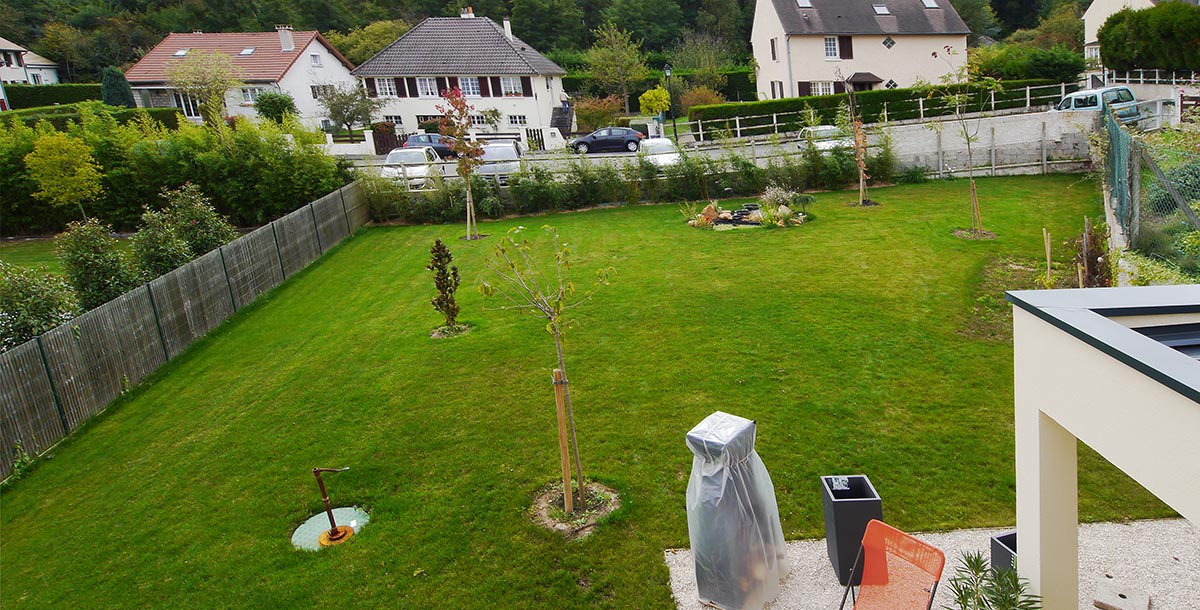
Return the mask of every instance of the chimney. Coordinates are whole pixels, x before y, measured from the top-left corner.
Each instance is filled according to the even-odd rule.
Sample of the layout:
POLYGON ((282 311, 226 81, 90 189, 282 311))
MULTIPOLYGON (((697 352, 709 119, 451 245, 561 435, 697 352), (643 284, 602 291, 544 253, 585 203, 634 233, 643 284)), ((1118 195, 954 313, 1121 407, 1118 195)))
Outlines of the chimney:
POLYGON ((295 46, 292 31, 292 27, 288 25, 277 25, 276 29, 279 36, 281 49, 282 52, 289 52, 294 50, 295 46))
POLYGON ((460 13, 460 18, 474 18, 475 16, 473 12, 473 8, 470 6, 466 6, 460 13))
POLYGON ((513 36, 510 19, 506 17, 503 19, 503 23, 505 34, 509 41, 513 41, 513 36))

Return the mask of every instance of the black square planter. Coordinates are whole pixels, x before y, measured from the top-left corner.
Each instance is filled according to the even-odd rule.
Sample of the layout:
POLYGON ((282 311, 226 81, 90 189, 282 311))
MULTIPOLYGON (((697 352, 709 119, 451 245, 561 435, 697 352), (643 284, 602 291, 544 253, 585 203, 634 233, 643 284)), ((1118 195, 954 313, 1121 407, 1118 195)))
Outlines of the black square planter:
MULTIPOLYGON (((830 560, 840 583, 844 586, 850 584, 850 577, 868 522, 872 519, 883 520, 881 499, 866 475, 821 476, 827 549, 830 560)), ((854 586, 859 585, 861 580, 861 560, 859 570, 854 570, 854 586)))
POLYGON ((990 540, 990 564, 993 571, 1010 570, 1016 570, 1017 544, 1017 532, 1011 532, 992 537, 990 540))

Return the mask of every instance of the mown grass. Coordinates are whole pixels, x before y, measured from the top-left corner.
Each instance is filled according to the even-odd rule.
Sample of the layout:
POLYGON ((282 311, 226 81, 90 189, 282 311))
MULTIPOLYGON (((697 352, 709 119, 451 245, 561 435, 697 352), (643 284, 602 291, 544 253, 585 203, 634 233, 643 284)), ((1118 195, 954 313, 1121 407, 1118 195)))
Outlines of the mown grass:
POLYGON ((22 267, 43 267, 49 272, 57 275, 62 273, 61 266, 54 250, 54 239, 39 239, 24 239, 0 240, 0 261, 9 264, 22 267))
MULTIPOLYGON (((688 544, 684 495, 691 459, 683 435, 711 411, 722 410, 758 420, 758 449, 772 475, 787 538, 823 535, 818 475, 866 472, 882 494, 886 519, 907 531, 1001 525, 1014 522, 1011 342, 966 334, 986 266, 1002 257, 1039 258, 1043 226, 1064 237, 1100 211, 1096 187, 1073 176, 980 179, 984 224, 998 239, 966 242, 950 234, 970 222, 964 181, 872 190, 881 208, 847 208, 848 192, 818 195, 814 222, 791 230, 703 231, 686 227, 673 205, 621 208, 485 223, 485 234, 553 222, 577 252, 573 269, 581 282, 598 266, 616 267, 615 282, 584 307, 566 349, 585 471, 621 491, 623 507, 590 538, 572 544, 532 524, 526 513, 536 491, 557 476, 557 442, 550 375, 555 351, 540 323, 493 307, 472 289, 494 240, 459 241, 460 226, 374 228, 363 232, 219 329, 121 400, 3 494, 0 604, 7 608, 112 607, 296 608, 348 604, 359 607, 436 608, 672 608, 662 550, 688 544), (351 466, 351 471, 326 477, 335 505, 358 504, 371 511, 371 524, 348 543, 316 554, 294 551, 288 540, 293 527, 320 510, 313 466, 351 466), (449 242, 465 281, 458 298, 472 333, 446 341, 427 338, 437 323, 427 251, 436 237, 449 242)), ((1169 510, 1094 454, 1081 453, 1081 517, 1091 520, 1164 516, 1169 510)))

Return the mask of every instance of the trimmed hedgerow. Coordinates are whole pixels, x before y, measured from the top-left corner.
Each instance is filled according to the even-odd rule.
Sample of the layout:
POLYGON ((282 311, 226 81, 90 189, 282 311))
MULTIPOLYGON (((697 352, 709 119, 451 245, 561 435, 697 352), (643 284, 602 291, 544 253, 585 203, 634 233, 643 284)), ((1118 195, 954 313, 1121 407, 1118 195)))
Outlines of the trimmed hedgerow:
POLYGON ((12 109, 28 109, 37 107, 74 104, 78 102, 102 99, 102 85, 98 83, 89 83, 75 84, 66 84, 35 85, 19 84, 5 84, 5 90, 12 109))

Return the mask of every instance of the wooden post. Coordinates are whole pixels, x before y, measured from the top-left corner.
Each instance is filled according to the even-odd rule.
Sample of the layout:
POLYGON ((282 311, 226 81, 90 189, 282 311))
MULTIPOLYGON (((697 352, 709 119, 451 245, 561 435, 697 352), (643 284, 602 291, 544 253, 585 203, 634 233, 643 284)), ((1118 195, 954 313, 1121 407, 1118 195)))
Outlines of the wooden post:
POLYGON ((1047 272, 1046 276, 1048 285, 1050 283, 1051 273, 1051 237, 1047 229, 1043 228, 1044 245, 1045 247, 1047 272))
POLYGON ((561 468, 563 487, 564 509, 567 514, 574 513, 573 496, 571 485, 570 464, 568 448, 566 416, 565 411, 565 401, 566 381, 561 369, 553 369, 553 377, 556 405, 559 439, 561 468))
POLYGON ((942 146, 942 133, 939 129, 937 132, 937 153, 938 173, 938 177, 942 178, 945 176, 944 171, 945 166, 944 159, 944 154, 942 146))
MULTIPOLYGON (((1081 269, 1081 274, 1085 277, 1089 274, 1090 238, 1091 229, 1090 218, 1085 216, 1084 235, 1082 241, 1083 253, 1082 257, 1083 263, 1081 269)), ((1081 281, 1081 288, 1085 287, 1081 281)))
POLYGON ((736 137, 742 137, 742 130, 741 126, 740 117, 735 117, 735 121, 736 137))
POLYGON ((923 120, 925 117, 924 113, 924 109, 923 98, 918 98, 919 108, 919 118, 923 120))
POLYGON ((772 117, 772 121, 775 135, 779 133, 778 114, 773 112, 772 117))
POLYGON ((1026 109, 1031 108, 1031 87, 1027 85, 1025 88, 1026 98, 1026 109))

